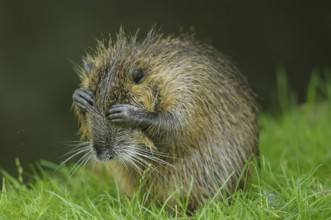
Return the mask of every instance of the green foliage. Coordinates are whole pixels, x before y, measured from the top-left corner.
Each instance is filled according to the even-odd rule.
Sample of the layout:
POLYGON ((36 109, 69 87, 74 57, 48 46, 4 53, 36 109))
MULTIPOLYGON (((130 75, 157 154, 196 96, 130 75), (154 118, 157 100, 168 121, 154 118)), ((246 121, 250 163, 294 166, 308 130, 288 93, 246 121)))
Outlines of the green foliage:
POLYGON ((278 87, 277 94, 277 99, 279 108, 281 112, 287 112, 291 111, 294 106, 296 105, 297 101, 297 99, 295 95, 291 90, 289 84, 287 76, 285 69, 281 68, 278 68, 276 77, 277 85, 277 89, 278 87))
MULTIPOLYGON (((306 104, 300 106, 295 104, 294 97, 289 90, 284 70, 278 77, 279 89, 279 101, 283 114, 278 116, 265 113, 260 116, 261 132, 260 140, 261 156, 261 168, 254 167, 253 177, 251 178, 244 191, 238 191, 222 201, 213 200, 197 211, 191 218, 196 219, 331 219, 331 127, 331 81, 322 80, 316 70, 312 76, 310 85, 308 86, 306 104)), ((27 175, 20 166, 19 160, 16 160, 18 175, 14 177, 3 171, 2 186, 0 193, 0 219, 164 219, 170 219, 180 215, 182 219, 191 219, 185 215, 185 208, 187 204, 177 208, 177 213, 169 214, 164 207, 153 205, 148 206, 139 199, 144 197, 144 192, 141 191, 131 200, 120 193, 117 186, 106 170, 97 172, 89 169, 82 169, 74 175, 70 174, 70 167, 63 167, 57 170, 57 165, 42 160, 34 169, 32 175, 27 175)))

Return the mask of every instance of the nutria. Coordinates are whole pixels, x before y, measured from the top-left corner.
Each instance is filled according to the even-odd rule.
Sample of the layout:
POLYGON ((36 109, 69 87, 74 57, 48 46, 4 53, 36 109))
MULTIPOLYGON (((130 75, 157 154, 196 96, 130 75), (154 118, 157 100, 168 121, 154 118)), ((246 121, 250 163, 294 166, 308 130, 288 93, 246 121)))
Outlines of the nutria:
POLYGON ((235 66, 223 55, 210 46, 199 42, 191 35, 169 36, 165 37, 151 30, 145 39, 139 40, 138 34, 128 35, 122 30, 117 34, 116 41, 109 40, 109 44, 99 42, 98 46, 93 55, 87 55, 84 59, 84 68, 80 68, 81 88, 76 90, 73 95, 74 104, 81 125, 82 135, 90 144, 92 154, 100 161, 111 161, 112 170, 123 191, 130 196, 136 191, 144 173, 148 173, 144 180, 144 189, 148 190, 153 201, 164 202, 171 196, 188 201, 190 209, 194 209, 219 193, 221 188, 230 193, 237 189, 242 181, 240 177, 247 161, 258 155, 258 144, 259 128, 257 118, 258 106, 255 95, 246 80, 235 66))

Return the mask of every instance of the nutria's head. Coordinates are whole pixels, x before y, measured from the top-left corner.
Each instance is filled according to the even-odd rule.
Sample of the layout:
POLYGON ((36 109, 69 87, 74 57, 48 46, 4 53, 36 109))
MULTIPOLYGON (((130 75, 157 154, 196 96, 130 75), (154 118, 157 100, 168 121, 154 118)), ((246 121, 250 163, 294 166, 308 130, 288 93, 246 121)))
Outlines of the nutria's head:
POLYGON ((77 113, 82 126, 83 135, 89 142, 97 159, 103 161, 111 159, 117 159, 131 162, 135 159, 141 161, 137 156, 142 156, 147 158, 146 154, 156 150, 155 146, 143 129, 131 126, 119 125, 107 119, 107 113, 115 104, 128 104, 145 110, 149 112, 158 112, 160 103, 158 87, 155 85, 160 83, 161 78, 157 76, 158 72, 154 65, 159 65, 157 56, 161 56, 162 52, 157 49, 155 42, 158 39, 150 34, 145 41, 140 42, 136 42, 136 36, 127 39, 121 31, 115 43, 110 42, 108 46, 100 43, 94 56, 88 55, 84 60, 84 66, 81 70, 82 87, 89 91, 93 97, 93 103, 87 111, 82 111, 77 107, 77 113), (149 60, 154 55, 154 63, 149 60))

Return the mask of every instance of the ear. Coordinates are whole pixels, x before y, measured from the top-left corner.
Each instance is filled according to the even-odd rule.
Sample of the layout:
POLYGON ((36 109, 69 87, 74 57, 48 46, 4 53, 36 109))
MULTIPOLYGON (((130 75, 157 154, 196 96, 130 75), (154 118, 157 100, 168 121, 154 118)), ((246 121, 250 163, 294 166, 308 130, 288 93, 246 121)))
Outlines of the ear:
POLYGON ((95 65, 93 63, 89 62, 85 62, 84 65, 84 69, 87 74, 91 73, 95 68, 95 65))

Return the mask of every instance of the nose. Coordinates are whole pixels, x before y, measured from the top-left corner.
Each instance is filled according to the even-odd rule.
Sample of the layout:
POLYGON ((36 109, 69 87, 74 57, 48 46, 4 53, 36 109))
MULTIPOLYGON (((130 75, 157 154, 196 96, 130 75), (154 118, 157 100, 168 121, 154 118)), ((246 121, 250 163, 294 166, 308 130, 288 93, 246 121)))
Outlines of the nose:
POLYGON ((111 150, 108 148, 94 144, 93 147, 95 154, 98 160, 103 161, 107 160, 112 159, 114 155, 113 154, 112 150, 111 150))
POLYGON ((107 148, 96 145, 93 146, 96 154, 103 154, 106 150, 107 152, 107 148))

